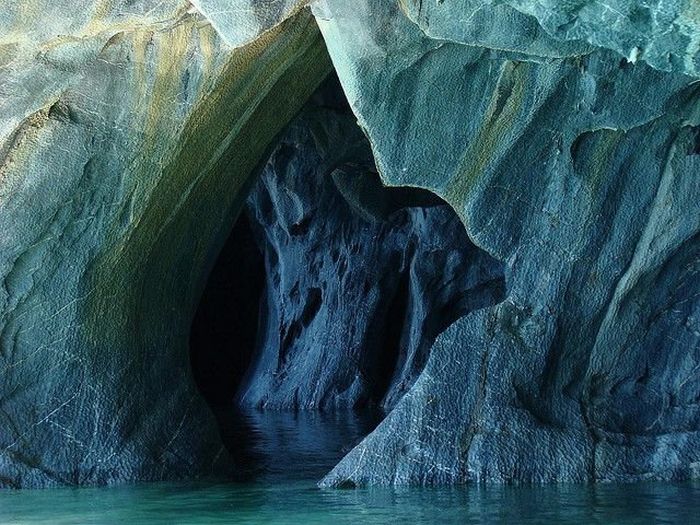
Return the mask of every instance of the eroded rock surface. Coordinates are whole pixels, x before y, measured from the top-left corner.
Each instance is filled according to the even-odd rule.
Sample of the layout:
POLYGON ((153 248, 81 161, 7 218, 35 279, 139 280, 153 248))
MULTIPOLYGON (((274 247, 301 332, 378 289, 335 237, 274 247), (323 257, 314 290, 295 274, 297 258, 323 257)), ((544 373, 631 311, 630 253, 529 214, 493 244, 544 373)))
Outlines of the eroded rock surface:
POLYGON ((212 25, 227 43, 232 46, 239 46, 257 39, 261 34, 275 27, 307 5, 310 0, 191 0, 193 5, 210 21, 212 25))
MULTIPOLYGON (((436 193, 455 210, 469 237, 444 206, 412 207, 376 185, 365 144, 349 116, 335 107, 318 107, 292 126, 276 149, 250 205, 262 231, 270 276, 264 344, 240 398, 255 406, 308 408, 379 403, 394 408, 384 422, 332 471, 322 485, 682 479, 700 473, 700 112, 698 3, 694 1, 507 1, 317 0, 314 11, 352 109, 368 137, 380 177, 388 185, 420 187, 436 193), (495 276, 498 293, 480 295, 495 276), (308 233, 338 241, 309 241, 308 233), (432 346, 428 342, 454 319, 432 346)), ((0 7, 0 484, 4 486, 97 483, 196 475, 228 466, 221 442, 192 380, 187 349, 188 329, 206 275, 240 207, 260 156, 330 68, 313 23, 296 2, 111 0, 79 2, 37 0, 0 7)))
POLYGON ((226 469, 229 464, 215 425, 191 378, 187 344, 189 324, 208 270, 239 209, 252 172, 273 137, 298 110, 330 68, 317 28, 307 12, 273 29, 249 46, 229 49, 206 20, 188 2, 144 0, 107 2, 10 2, 0 8, 0 284, 0 486, 18 487, 94 483, 196 476, 226 469))
MULTIPOLYGON (((537 13, 569 12, 570 31, 583 30, 586 41, 606 48, 551 50, 560 32, 526 32, 532 39, 512 39, 504 51, 492 35, 471 33, 475 28, 457 26, 470 2, 415 3, 427 10, 420 15, 409 3, 365 2, 324 1, 313 6, 348 98, 370 140, 382 178, 389 184, 427 187, 448 201, 460 215, 473 242, 506 264, 508 292, 503 303, 463 316, 438 338, 425 368, 413 387, 380 426, 327 476, 323 486, 423 483, 590 481, 688 478, 696 474, 700 453, 700 281, 698 264, 700 248, 700 156, 697 148, 700 100, 697 81, 651 59, 650 50, 635 64, 619 56, 612 23, 606 43, 600 40, 600 26, 584 20, 605 6, 597 2, 549 3, 537 13)), ((514 23, 516 13, 481 2, 493 28, 514 23)), ((666 4, 671 17, 692 14, 692 4, 666 4)), ((635 27, 648 42, 655 38, 654 29, 635 27)), ((695 59, 698 55, 679 46, 679 56, 695 59)))
POLYGON ((632 62, 643 61, 655 68, 665 71, 675 71, 700 77, 700 5, 694 0, 663 1, 615 0, 600 1, 596 0, 552 1, 530 0, 443 0, 435 2, 425 2, 421 0, 398 0, 409 17, 416 22, 427 35, 435 38, 542 56, 562 56, 586 50, 587 44, 615 51, 632 62))
POLYGON ((266 281, 255 360, 238 398, 241 404, 266 409, 322 409, 379 405, 389 408, 411 387, 424 365, 435 337, 461 315, 501 301, 505 290, 502 265, 470 243, 455 212, 426 191, 384 188, 375 171, 369 146, 335 82, 327 85, 283 136, 267 164, 246 206, 265 258, 266 281))

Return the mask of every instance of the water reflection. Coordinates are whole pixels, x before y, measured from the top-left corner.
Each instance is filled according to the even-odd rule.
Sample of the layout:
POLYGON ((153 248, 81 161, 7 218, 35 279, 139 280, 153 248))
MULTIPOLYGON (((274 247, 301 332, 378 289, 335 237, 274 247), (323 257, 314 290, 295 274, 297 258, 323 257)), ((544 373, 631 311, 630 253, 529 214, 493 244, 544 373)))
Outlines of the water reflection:
POLYGON ((383 415, 380 411, 366 410, 361 411, 343 410, 328 412, 302 411, 295 412, 245 411, 235 411, 228 408, 216 412, 225 445, 236 461, 237 469, 232 478, 239 481, 274 483, 284 481, 319 481, 350 450, 381 421, 383 415))

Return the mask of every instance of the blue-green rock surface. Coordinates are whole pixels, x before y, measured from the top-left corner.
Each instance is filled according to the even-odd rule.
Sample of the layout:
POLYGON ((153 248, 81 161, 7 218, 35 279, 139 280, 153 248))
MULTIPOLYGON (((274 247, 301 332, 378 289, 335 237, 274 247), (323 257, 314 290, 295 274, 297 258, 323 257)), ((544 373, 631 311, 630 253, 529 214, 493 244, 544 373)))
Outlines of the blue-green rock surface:
MULTIPOLYGON (((328 0, 313 7, 351 105, 371 141, 380 173, 387 184, 419 186, 436 192, 455 208, 473 242, 506 265, 507 293, 503 303, 461 317, 437 339, 423 374, 384 422, 321 482, 326 486, 422 483, 596 481, 686 478, 696 475, 700 453, 700 258, 700 158, 698 146, 700 90, 692 67, 662 64, 645 53, 623 59, 623 26, 589 22, 602 4, 568 1, 570 32, 554 31, 547 21, 567 9, 537 3, 541 30, 517 13, 531 12, 519 3, 517 12, 486 2, 393 3, 328 0), (522 39, 504 31, 514 24, 530 37, 522 39), (470 15, 485 17, 486 27, 469 26, 470 15), (583 35, 577 48, 571 34, 583 35), (565 41, 556 53, 556 39, 565 41)), ((670 15, 675 21, 693 11, 672 3, 670 15)), ((684 46, 669 43, 666 52, 689 58, 684 46)), ((636 28, 649 43, 656 40, 654 28, 636 28)))
POLYGON ((267 410, 330 410, 376 406, 391 409, 413 384, 423 368, 436 336, 461 315, 501 301, 504 290, 503 265, 472 245, 453 209, 428 192, 383 187, 374 168, 369 143, 358 127, 336 83, 328 82, 281 137, 245 206, 265 261, 266 275, 260 310, 259 331, 252 364, 237 399, 243 407, 267 410))
MULTIPOLYGON (((504 270, 505 288, 497 303, 466 311, 438 337, 409 391, 396 390, 388 417, 327 475, 323 486, 683 479, 700 477, 700 8, 696 0, 436 0, 316 0, 311 7, 355 117, 367 138, 383 183, 431 190, 454 209, 478 258, 504 270)), ((113 482, 195 476, 229 468, 214 422, 192 380, 187 344, 190 324, 210 268, 250 189, 261 158, 330 69, 327 53, 303 1, 186 0, 33 0, 0 6, 0 485, 13 487, 113 482)), ((327 347, 313 355, 313 341, 327 336, 318 325, 299 341, 326 392, 338 392, 338 371, 354 370, 327 347)), ((334 182, 344 201, 365 209, 374 190, 337 175, 334 182)), ((262 388, 269 400, 309 386, 307 374, 295 372, 262 388)), ((301 161, 337 162, 334 144, 301 155, 301 161)), ((280 206, 270 212, 281 225, 297 220, 280 195, 280 206)), ((419 262, 427 275, 439 275, 445 267, 427 254, 419 262)), ((278 311, 297 312, 289 290, 280 288, 278 311)), ((319 188, 300 185, 297 201, 311 200, 319 188)), ((281 176, 295 169, 293 159, 266 177, 281 176)), ((368 262, 362 257, 350 271, 357 276, 368 262)), ((361 253, 378 251, 364 238, 361 253)), ((308 290, 319 276, 308 272, 308 290)), ((336 281, 335 298, 345 297, 336 281)))
POLYGON ((214 421, 192 381, 187 342, 190 322, 210 267, 248 191, 250 176, 271 141, 329 71, 330 65, 317 28, 308 12, 277 26, 252 44, 234 49, 224 43, 206 19, 186 1, 110 0, 77 2, 14 2, 1 5, 0 11, 0 151, 0 486, 29 487, 62 484, 112 483, 142 479, 187 478, 226 470, 230 464, 214 421))

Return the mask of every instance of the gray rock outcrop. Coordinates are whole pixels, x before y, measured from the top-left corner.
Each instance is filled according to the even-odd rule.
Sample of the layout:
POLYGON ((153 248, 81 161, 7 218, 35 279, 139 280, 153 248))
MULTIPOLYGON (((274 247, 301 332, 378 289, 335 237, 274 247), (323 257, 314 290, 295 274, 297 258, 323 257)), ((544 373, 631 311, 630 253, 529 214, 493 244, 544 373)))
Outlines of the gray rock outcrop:
POLYGON ((229 458, 193 379, 188 352, 189 328, 208 274, 246 198, 267 259, 267 315, 255 364, 240 392, 241 403, 266 408, 324 408, 380 403, 391 410, 386 419, 329 473, 322 486, 488 482, 627 481, 697 477, 700 451, 700 17, 697 1, 391 0, 316 0, 311 7, 354 116, 336 107, 317 107, 283 130, 332 67, 305 1, 197 0, 37 0, 0 6, 0 486, 21 487, 188 477, 229 469, 229 458), (416 193, 379 187, 372 165, 385 185, 431 191, 455 211, 427 198, 415 206, 416 193))

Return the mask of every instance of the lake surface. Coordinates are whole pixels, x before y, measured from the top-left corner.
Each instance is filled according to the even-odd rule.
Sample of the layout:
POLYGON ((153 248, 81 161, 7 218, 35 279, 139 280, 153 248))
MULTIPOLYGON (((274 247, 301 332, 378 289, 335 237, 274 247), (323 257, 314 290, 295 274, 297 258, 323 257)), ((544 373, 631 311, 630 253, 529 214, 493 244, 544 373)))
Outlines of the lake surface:
POLYGON ((269 484, 147 484, 113 488, 59 489, 0 493, 0 524, 49 524, 212 524, 225 523, 248 524, 363 524, 410 523, 423 524, 446 523, 570 523, 574 524, 655 523, 700 524, 700 486, 691 484, 663 484, 609 485, 592 487, 570 486, 546 487, 512 487, 444 489, 384 489, 320 490, 310 481, 269 484))
POLYGON ((119 487, 9 491, 0 492, 0 524, 171 524, 175 523, 192 524, 362 524, 408 523, 423 524, 448 523, 570 523, 574 524, 655 523, 700 524, 700 483, 645 483, 626 485, 515 487, 470 487, 434 489, 389 489, 319 490, 315 484, 351 446, 376 424, 377 418, 343 413, 331 415, 307 414, 280 414, 266 415, 252 413, 233 421, 226 434, 230 444, 239 447, 242 474, 238 481, 216 482, 139 484, 119 487))

